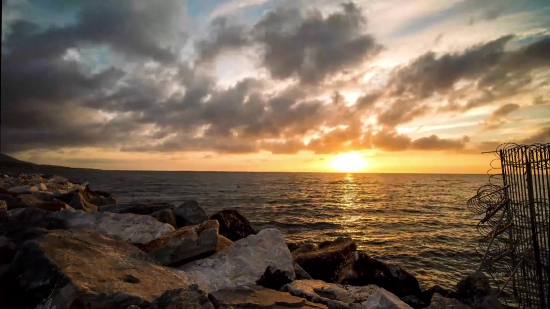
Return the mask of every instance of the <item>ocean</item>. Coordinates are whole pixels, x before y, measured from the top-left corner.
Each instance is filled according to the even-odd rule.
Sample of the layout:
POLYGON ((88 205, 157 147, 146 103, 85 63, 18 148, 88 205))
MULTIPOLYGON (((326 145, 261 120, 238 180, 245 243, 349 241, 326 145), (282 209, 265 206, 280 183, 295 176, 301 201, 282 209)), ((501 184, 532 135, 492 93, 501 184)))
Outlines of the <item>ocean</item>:
POLYGON ((390 174, 283 173, 193 172, 167 172, 64 170, 62 175, 74 181, 89 181, 91 189, 111 192, 119 202, 168 202, 177 205, 189 199, 197 200, 210 215, 222 209, 235 208, 248 218, 256 229, 274 227, 283 231, 289 242, 310 241, 319 242, 346 235, 356 240, 358 248, 381 260, 398 263, 417 277, 424 289, 436 284, 452 289, 460 279, 477 268, 481 258, 477 244, 480 237, 475 227, 479 220, 466 207, 467 200, 476 193, 477 188, 488 181, 487 175, 390 174))

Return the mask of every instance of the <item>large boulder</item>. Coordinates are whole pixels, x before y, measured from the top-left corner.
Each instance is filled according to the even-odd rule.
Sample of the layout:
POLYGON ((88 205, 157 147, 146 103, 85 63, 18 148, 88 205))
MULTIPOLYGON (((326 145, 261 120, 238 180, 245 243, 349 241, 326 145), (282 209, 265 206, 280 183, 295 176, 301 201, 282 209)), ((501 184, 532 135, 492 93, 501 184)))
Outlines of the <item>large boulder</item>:
POLYGON ((216 248, 216 252, 218 252, 229 246, 230 246, 234 243, 233 242, 222 235, 218 234, 218 244, 216 248))
POLYGON ((149 307, 167 291, 177 289, 190 290, 185 279, 155 264, 148 255, 128 244, 110 238, 94 231, 79 229, 68 230, 57 230, 31 241, 26 242, 16 255, 10 266, 9 278, 14 283, 8 291, 11 304, 7 304, 7 308, 34 308, 41 304, 46 308, 125 308, 131 305, 136 305, 143 309, 149 307))
POLYGON ((118 201, 111 196, 94 195, 96 196, 92 196, 89 200, 90 203, 95 205, 99 207, 99 206, 103 206, 108 205, 118 204, 118 201))
POLYGON ((146 244, 138 246, 141 249, 157 260, 163 265, 178 266, 183 264, 215 253, 218 243, 218 222, 214 220, 210 220, 198 225, 183 227, 167 235, 158 238, 146 244))
POLYGON ((447 298, 443 296, 438 293, 434 293, 430 305, 425 309, 471 309, 471 307, 462 303, 456 299, 447 298))
POLYGON ((487 308, 490 309, 498 309, 503 308, 493 292, 490 285, 489 278, 483 273, 478 271, 467 276, 457 284, 457 299, 463 303, 475 309, 487 308))
POLYGON ((233 241, 248 237, 248 236, 256 233, 256 232, 249 222, 241 213, 236 210, 229 209, 227 210, 223 210, 215 214, 210 217, 211 220, 217 220, 220 224, 220 233, 224 236, 233 241))
POLYGON ((16 245, 9 239, 3 236, 0 236, 0 264, 4 264, 8 263, 12 260, 16 253, 16 245))
POLYGON ((283 292, 252 285, 232 288, 223 289, 209 293, 209 298, 212 304, 217 308, 252 309, 252 308, 263 309, 326 309, 326 306, 309 302, 302 298, 293 296, 288 293, 283 292))
POLYGON ((89 212, 96 212, 98 211, 98 207, 88 202, 85 197, 84 197, 82 192, 74 192, 73 197, 69 205, 73 208, 77 210, 81 210, 89 212))
POLYGON ((6 201, 8 210, 19 208, 26 208, 35 207, 39 204, 43 203, 42 199, 32 194, 20 194, 15 197, 10 198, 6 198, 6 201))
POLYGON ((156 211, 149 215, 156 219, 160 222, 166 223, 171 225, 175 228, 177 228, 177 226, 175 216, 172 210, 168 208, 156 211))
POLYGON ((36 208, 41 209, 48 212, 53 212, 58 211, 70 209, 68 210, 74 210, 74 208, 63 202, 55 199, 54 199, 50 201, 46 201, 40 204, 36 205, 36 208))
POLYGON ((121 204, 115 204, 107 205, 99 207, 99 211, 103 212, 120 213, 118 214, 130 213, 144 215, 149 215, 161 210, 167 209, 171 209, 173 206, 169 204, 155 204, 133 203, 125 203, 121 204))
POLYGON ((9 221, 15 222, 28 221, 35 222, 44 221, 47 215, 47 212, 41 209, 37 208, 16 208, 8 211, 8 215, 9 221))
POLYGON ((210 257, 187 264, 180 268, 195 282, 203 289, 208 292, 226 288, 230 288, 245 285, 254 285, 261 277, 264 273, 267 267, 271 265, 275 269, 287 274, 289 278, 294 279, 295 276, 292 264, 292 257, 285 243, 284 235, 277 229, 269 228, 261 231, 256 235, 252 235, 236 242, 210 257))
POLYGON ((312 250, 299 249, 292 252, 293 258, 312 278, 322 280, 326 282, 339 283, 344 279, 349 272, 354 262, 354 254, 356 250, 356 245, 354 241, 349 238, 339 238, 334 241, 323 243, 322 246, 312 246, 308 248, 312 250))
POLYGON ((362 303, 366 301, 370 296, 379 290, 379 286, 371 285, 360 287, 328 283, 320 280, 297 280, 282 287, 281 291, 286 291, 295 296, 299 296, 315 303, 325 304, 330 309, 358 309, 362 307, 362 303))
POLYGON ((425 303, 429 303, 432 301, 433 297, 434 294, 438 294, 444 297, 449 298, 456 298, 456 292, 443 288, 439 285, 435 285, 427 289, 422 292, 422 299, 425 303))
POLYGON ((402 301, 395 295, 385 289, 381 288, 377 292, 370 296, 364 304, 364 308, 371 309, 412 309, 411 307, 402 301))
POLYGON ((282 270, 277 269, 271 265, 266 268, 264 273, 256 283, 258 285, 267 288, 275 290, 279 290, 285 285, 293 281, 293 279, 289 277, 289 273, 281 271, 282 270))
POLYGON ((185 202, 181 205, 174 208, 173 211, 176 218, 176 222, 178 227, 182 227, 186 226, 199 224, 209 219, 205 211, 198 202, 193 200, 190 200, 185 202))
POLYGON ((91 212, 65 210, 52 213, 47 218, 53 220, 65 228, 85 228, 95 230, 118 240, 134 244, 144 244, 158 238, 172 233, 174 229, 171 225, 159 222, 152 217, 132 214, 120 214, 105 212, 91 212))
POLYGON ((420 297, 422 293, 417 279, 411 274, 398 265, 383 262, 370 257, 364 252, 355 252, 355 259, 352 270, 348 275, 346 279, 342 283, 360 286, 365 285, 374 284, 383 288, 400 297, 411 295, 420 297))
POLYGON ((313 278, 298 264, 294 261, 293 260, 293 265, 296 276, 296 280, 312 280, 313 278))

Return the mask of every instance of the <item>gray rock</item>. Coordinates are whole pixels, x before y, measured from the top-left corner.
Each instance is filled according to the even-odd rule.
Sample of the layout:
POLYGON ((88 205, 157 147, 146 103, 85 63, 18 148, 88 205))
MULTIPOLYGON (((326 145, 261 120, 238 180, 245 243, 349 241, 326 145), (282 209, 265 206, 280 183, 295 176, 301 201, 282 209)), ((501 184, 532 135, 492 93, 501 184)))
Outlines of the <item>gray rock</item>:
POLYGON ((361 287, 328 283, 320 280, 297 280, 282 287, 281 291, 286 291, 295 296, 299 296, 315 303, 327 305, 329 309, 341 309, 360 308, 362 303, 366 301, 370 296, 379 290, 379 286, 371 285, 361 287))
POLYGON ((185 279, 153 263, 150 257, 135 247, 90 230, 75 229, 73 230, 57 230, 31 241, 27 241, 18 252, 11 264, 10 271, 14 276, 16 283, 15 288, 19 288, 25 297, 10 299, 15 304, 8 304, 7 308, 34 308, 41 304, 46 308, 102 308, 106 309, 125 308, 133 304, 143 308, 151 306, 159 296, 169 290, 189 288, 185 279))
POLYGON ((121 204, 115 204, 107 205, 99 207, 99 211, 104 212, 109 212, 122 214, 126 213, 130 213, 144 215, 149 215, 160 210, 170 209, 174 206, 167 204, 162 204, 158 205, 154 204, 132 203, 125 203, 121 204))
POLYGON ((191 200, 183 203, 182 205, 175 207, 173 211, 176 218, 176 222, 178 227, 180 227, 199 224, 209 219, 207 215, 205 210, 199 205, 199 203, 193 200, 191 200))
POLYGON ((411 307, 402 301, 395 295, 385 289, 381 288, 368 298, 364 304, 364 308, 373 309, 412 309, 411 307))
POLYGON ((90 203, 84 198, 82 193, 80 192, 75 192, 71 201, 69 204, 71 207, 77 210, 81 210, 89 212, 95 212, 99 211, 97 206, 90 203))
POLYGON ((234 242, 231 246, 227 247, 210 257, 187 264, 180 268, 196 283, 203 289, 208 292, 245 285, 254 285, 257 280, 263 275, 267 267, 271 266, 287 274, 289 278, 294 279, 295 277, 294 270, 292 264, 292 257, 286 245, 284 235, 277 229, 269 228, 261 231, 256 235, 252 235, 244 239, 234 242))
POLYGON ((297 297, 284 292, 272 290, 257 286, 241 286, 243 287, 228 288, 209 293, 209 298, 215 308, 254 309, 291 309, 326 309, 326 306, 309 302, 302 298, 297 297))
POLYGON ((146 244, 138 246, 141 249, 157 260, 163 265, 178 266, 183 264, 215 253, 218 242, 218 231, 219 225, 217 221, 211 220, 198 225, 183 227, 167 235, 158 238, 146 244))
POLYGON ((156 211, 150 214, 150 216, 154 217, 156 219, 160 222, 166 223, 171 225, 175 228, 177 228, 175 216, 172 210, 168 208, 156 211))
POLYGON ((229 246, 230 246, 234 243, 232 241, 223 236, 219 234, 218 237, 218 244, 216 248, 216 252, 218 252, 229 246))
POLYGON ((18 209, 13 209, 8 212, 9 221, 16 222, 28 221, 33 222, 44 221, 47 215, 47 212, 41 209, 37 208, 16 208, 18 209))
POLYGON ((312 280, 313 278, 298 264, 294 261, 293 260, 293 265, 296 276, 296 280, 312 280))
POLYGON ((472 309, 471 307, 462 303, 456 299, 446 298, 437 293, 434 293, 430 305, 425 309, 472 309))
POLYGON ((463 303, 475 309, 487 308, 488 309, 498 309, 503 308, 491 289, 489 278, 481 272, 476 272, 467 276, 457 284, 457 299, 463 303))
POLYGON ((266 269, 264 273, 256 283, 258 285, 270 289, 276 290, 280 290, 282 286, 283 286, 293 281, 293 279, 289 277, 288 273, 283 272, 270 265, 266 269))
POLYGON ((401 300, 410 306, 415 309, 422 309, 427 307, 428 305, 428 303, 423 301, 422 299, 417 296, 413 295, 408 295, 406 296, 400 297, 401 300))
POLYGON ((7 203, 8 210, 10 210, 18 208, 30 208, 42 203, 43 201, 42 199, 32 194, 20 194, 15 197, 6 201, 7 203))
POLYGON ((118 204, 118 201, 112 197, 110 196, 104 197, 106 196, 97 195, 92 197, 89 200, 90 203, 99 207, 100 206, 111 205, 118 204))
POLYGON ((215 214, 210 217, 211 220, 217 220, 220 224, 220 233, 224 236, 233 241, 248 237, 249 235, 256 234, 255 230, 250 223, 241 213, 236 210, 232 209, 226 209, 228 210, 223 210, 215 214))
POLYGON ((105 212, 90 212, 63 210, 49 215, 47 219, 56 220, 66 228, 85 228, 95 230, 118 240, 134 244, 144 244, 163 236, 170 234, 174 229, 171 225, 159 222, 155 219, 149 216, 130 214, 120 214, 105 212))

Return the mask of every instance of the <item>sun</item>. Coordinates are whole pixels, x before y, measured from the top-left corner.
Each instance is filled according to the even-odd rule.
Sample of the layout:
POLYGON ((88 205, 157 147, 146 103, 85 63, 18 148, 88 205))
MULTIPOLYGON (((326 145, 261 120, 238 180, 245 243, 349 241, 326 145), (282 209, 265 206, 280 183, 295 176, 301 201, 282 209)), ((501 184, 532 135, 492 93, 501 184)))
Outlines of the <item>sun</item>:
POLYGON ((357 153, 353 152, 342 154, 335 156, 331 164, 334 169, 341 172, 356 172, 360 171, 366 167, 367 163, 362 156, 357 153))

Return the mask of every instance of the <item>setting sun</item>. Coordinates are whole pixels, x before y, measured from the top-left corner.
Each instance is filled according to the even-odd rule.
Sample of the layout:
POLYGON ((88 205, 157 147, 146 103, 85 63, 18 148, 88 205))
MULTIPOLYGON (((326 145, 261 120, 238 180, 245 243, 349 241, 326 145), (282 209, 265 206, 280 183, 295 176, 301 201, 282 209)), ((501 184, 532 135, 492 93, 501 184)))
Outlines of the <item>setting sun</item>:
POLYGON ((366 167, 366 162, 360 154, 353 152, 342 154, 335 156, 331 164, 334 169, 341 172, 356 172, 360 171, 366 167))

